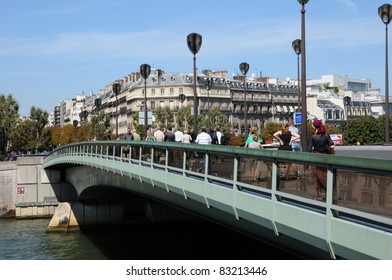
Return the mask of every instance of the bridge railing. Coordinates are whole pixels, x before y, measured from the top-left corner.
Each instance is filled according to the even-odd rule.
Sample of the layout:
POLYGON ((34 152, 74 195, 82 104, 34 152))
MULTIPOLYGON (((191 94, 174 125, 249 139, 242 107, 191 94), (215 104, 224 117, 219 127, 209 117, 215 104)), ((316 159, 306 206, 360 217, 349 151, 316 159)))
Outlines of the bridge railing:
MULTIPOLYGON (((102 168, 101 161, 109 160, 119 164, 129 163, 131 170, 132 164, 176 174, 197 180, 208 182, 226 188, 280 201, 321 213, 361 223, 392 232, 392 160, 383 160, 355 157, 346 157, 334 155, 326 155, 269 150, 262 150, 228 146, 167 143, 153 143, 141 141, 90 141, 62 146, 49 154, 44 160, 44 167, 64 163, 61 158, 65 156, 75 156, 80 158, 79 164, 83 164, 85 159, 94 157, 94 161, 88 160, 89 165, 102 168)), ((115 168, 116 164, 112 164, 111 168, 115 168)), ((155 173, 151 172, 152 178, 155 173)))

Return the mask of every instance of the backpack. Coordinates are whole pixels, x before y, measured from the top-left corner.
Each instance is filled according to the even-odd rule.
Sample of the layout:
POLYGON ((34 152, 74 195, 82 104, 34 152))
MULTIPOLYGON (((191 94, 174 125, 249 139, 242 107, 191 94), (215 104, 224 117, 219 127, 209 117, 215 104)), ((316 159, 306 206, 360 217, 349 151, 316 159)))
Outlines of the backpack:
POLYGON ((218 140, 217 133, 218 132, 214 131, 211 136, 212 140, 212 144, 219 144, 218 140))
POLYGON ((221 145, 227 145, 228 143, 227 144, 227 139, 225 135, 222 133, 221 138, 221 145))

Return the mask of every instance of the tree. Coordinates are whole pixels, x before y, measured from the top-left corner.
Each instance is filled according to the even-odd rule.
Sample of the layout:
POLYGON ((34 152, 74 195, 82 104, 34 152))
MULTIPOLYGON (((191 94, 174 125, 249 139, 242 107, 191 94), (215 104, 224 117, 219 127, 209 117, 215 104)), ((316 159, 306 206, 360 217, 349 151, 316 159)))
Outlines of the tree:
POLYGON ((35 135, 36 139, 36 145, 38 146, 34 147, 39 151, 42 151, 47 149, 44 137, 44 129, 47 124, 48 124, 48 121, 49 113, 37 107, 33 106, 32 106, 30 110, 30 118, 33 122, 36 131, 35 135))
MULTIPOLYGON (((381 116, 378 120, 373 117, 369 116, 363 116, 363 117, 356 119, 349 120, 342 123, 340 126, 342 134, 347 136, 347 131, 348 133, 348 145, 353 145, 357 143, 357 142, 367 144, 383 143, 383 130, 380 122, 381 116)), ((344 139, 347 139, 345 136, 344 139)))
POLYGON ((176 121, 177 127, 180 127, 182 131, 185 128, 190 127, 193 122, 191 121, 193 118, 191 115, 191 111, 190 106, 188 106, 186 107, 181 108, 176 112, 175 117, 176 115, 176 121))
POLYGON ((35 125, 33 121, 28 119, 21 122, 13 129, 11 140, 14 150, 22 154, 33 153, 35 152, 38 144, 38 140, 36 136, 36 130, 35 125))
POLYGON ((17 125, 19 117, 19 105, 18 103, 11 94, 7 96, 0 95, 0 133, 3 137, 0 144, 1 148, 3 152, 10 146, 10 139, 12 135, 13 130, 17 125))
POLYGON ((173 126, 174 122, 174 114, 172 110, 168 107, 160 107, 155 109, 154 113, 156 121, 161 129, 166 128, 170 126, 173 126))
POLYGON ((115 139, 115 135, 113 133, 113 129, 110 124, 110 117, 107 113, 101 112, 97 113, 99 114, 94 114, 91 118, 91 125, 89 125, 89 134, 93 136, 96 140, 110 140, 115 139))
POLYGON ((272 141, 273 139, 273 134, 278 131, 282 129, 282 123, 271 122, 267 122, 269 123, 266 123, 264 128, 263 131, 263 138, 268 141, 272 141))
POLYGON ((132 115, 132 123, 133 127, 140 136, 141 134, 141 138, 143 139, 148 135, 145 135, 146 132, 144 130, 144 122, 143 124, 139 124, 139 112, 134 112, 132 115))

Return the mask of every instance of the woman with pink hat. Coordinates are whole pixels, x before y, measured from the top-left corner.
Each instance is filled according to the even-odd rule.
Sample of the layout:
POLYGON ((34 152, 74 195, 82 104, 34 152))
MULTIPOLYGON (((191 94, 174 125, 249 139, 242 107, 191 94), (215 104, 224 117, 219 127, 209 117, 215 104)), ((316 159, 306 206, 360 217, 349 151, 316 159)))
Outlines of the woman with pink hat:
MULTIPOLYGON (((315 131, 310 140, 309 147, 309 152, 317 154, 331 154, 330 150, 334 151, 333 149, 335 148, 334 144, 330 137, 326 132, 325 128, 321 120, 314 119, 312 124, 315 131)), ((316 200, 324 200, 322 193, 325 192, 326 186, 326 182, 327 172, 326 168, 320 167, 315 167, 314 170, 313 177, 315 181, 316 185, 316 189, 317 193, 316 200)))
POLYGON ((327 149, 334 149, 335 147, 333 142, 330 137, 326 132, 325 127, 322 123, 322 121, 317 119, 314 119, 312 125, 315 131, 315 133, 311 136, 309 146, 309 152, 321 154, 328 154, 331 152, 327 149))

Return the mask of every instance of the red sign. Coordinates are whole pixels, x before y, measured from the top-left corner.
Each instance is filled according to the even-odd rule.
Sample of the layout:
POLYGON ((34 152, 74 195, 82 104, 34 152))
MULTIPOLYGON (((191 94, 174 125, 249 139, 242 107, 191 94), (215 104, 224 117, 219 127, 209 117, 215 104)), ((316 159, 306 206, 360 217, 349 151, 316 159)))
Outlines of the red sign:
POLYGON ((343 143, 342 134, 330 134, 331 139, 334 143, 336 145, 342 145, 343 143))
POLYGON ((17 187, 17 194, 20 195, 24 195, 25 193, 25 187, 17 187))

